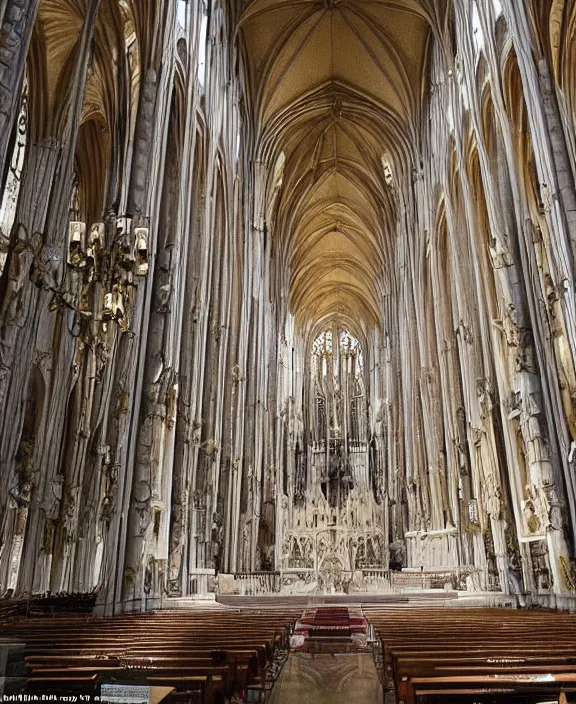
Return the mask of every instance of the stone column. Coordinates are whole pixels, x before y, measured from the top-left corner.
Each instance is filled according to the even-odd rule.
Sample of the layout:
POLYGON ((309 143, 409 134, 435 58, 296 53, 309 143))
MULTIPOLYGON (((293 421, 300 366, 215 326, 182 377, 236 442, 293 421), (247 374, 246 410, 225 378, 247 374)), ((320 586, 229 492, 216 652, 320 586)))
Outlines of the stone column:
POLYGON ((0 322, 0 363, 5 372, 0 378, 0 418, 4 419, 0 437, 3 486, 7 489, 14 475, 15 456, 23 421, 22 412, 35 355, 43 359, 43 372, 47 386, 51 390, 49 414, 45 418, 47 424, 36 440, 33 488, 29 516, 28 540, 24 549, 25 570, 19 581, 19 589, 33 590, 46 588, 50 570, 49 560, 40 559, 40 553, 49 556, 50 522, 58 512, 59 490, 53 488, 53 478, 59 469, 57 460, 63 429, 63 419, 70 389, 70 369, 74 346, 65 324, 71 319, 69 310, 55 315, 48 309, 54 294, 64 283, 68 213, 73 187, 73 166, 79 125, 91 53, 91 46, 100 0, 89 0, 82 32, 75 49, 74 69, 61 98, 57 103, 54 123, 59 125, 59 134, 31 139, 25 164, 13 238, 2 286, 5 293, 0 322), (53 358, 54 347, 59 350, 53 358), (57 326, 58 317, 62 327, 57 326))
POLYGON ((9 157, 7 151, 12 131, 18 117, 18 110, 29 47, 38 10, 41 0, 1 0, 0 5, 0 176, 4 173, 6 162, 9 157))

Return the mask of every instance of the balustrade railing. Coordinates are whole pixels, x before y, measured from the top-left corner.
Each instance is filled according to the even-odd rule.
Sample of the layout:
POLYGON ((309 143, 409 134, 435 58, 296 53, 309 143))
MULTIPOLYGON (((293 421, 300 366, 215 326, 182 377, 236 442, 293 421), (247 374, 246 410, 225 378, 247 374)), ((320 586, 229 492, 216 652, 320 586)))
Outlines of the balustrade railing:
POLYGON ((238 595, 254 596, 279 593, 281 589, 281 576, 280 572, 255 572, 251 573, 240 573, 234 574, 234 580, 238 589, 238 595))
POLYGON ((454 589, 463 588, 462 583, 471 573, 480 571, 467 568, 461 568, 453 570, 419 570, 393 571, 382 568, 364 568, 353 571, 339 571, 333 574, 318 572, 312 569, 294 569, 271 572, 247 572, 228 575, 230 592, 224 592, 244 596, 261 596, 277 594, 289 595, 294 594, 367 593, 381 594, 394 593, 398 594, 408 591, 450 588, 454 589))

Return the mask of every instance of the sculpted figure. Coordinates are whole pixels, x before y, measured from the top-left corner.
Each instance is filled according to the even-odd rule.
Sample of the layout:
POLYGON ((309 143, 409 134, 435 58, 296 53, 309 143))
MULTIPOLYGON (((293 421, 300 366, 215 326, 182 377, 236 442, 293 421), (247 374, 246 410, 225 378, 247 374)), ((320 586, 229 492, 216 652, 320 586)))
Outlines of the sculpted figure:
POLYGON ((530 544, 530 552, 532 560, 532 565, 533 573, 538 585, 538 590, 548 590, 550 587, 550 579, 548 559, 548 551, 545 541, 532 541, 530 544))
POLYGON ((513 303, 508 303, 502 315, 502 319, 494 321, 494 325, 502 331, 509 347, 517 347, 519 343, 519 329, 517 319, 517 310, 513 303))
POLYGON ((147 481, 142 481, 134 488, 132 499, 132 505, 138 514, 139 518, 138 533, 139 536, 144 536, 152 520, 152 491, 150 486, 147 481))
POLYGON ((10 267, 8 273, 8 283, 5 297, 1 312, 0 321, 1 325, 18 325, 22 324, 23 316, 25 312, 20 304, 20 301, 25 283, 34 255, 33 249, 31 243, 26 239, 24 239, 24 230, 21 226, 19 241, 15 247, 10 262, 10 267))
POLYGON ((538 517, 532 500, 527 500, 522 502, 523 508, 523 514, 524 520, 529 532, 532 534, 536 534, 540 533, 541 527, 540 521, 538 517))
POLYGON ((516 360, 516 371, 519 372, 525 371, 531 374, 538 374, 538 368, 535 355, 533 336, 531 330, 525 329, 520 330, 518 349, 516 360))
POLYGON ((481 415, 483 420, 487 419, 492 411, 493 407, 492 396, 492 388, 489 380, 485 378, 477 380, 477 392, 478 400, 481 411, 481 415))
POLYGON ((544 499, 548 515, 548 527, 553 530, 561 530, 563 526, 563 521, 562 519, 564 506, 558 497, 557 492, 553 484, 544 483, 543 488, 544 499))
POLYGON ((212 546, 213 566, 217 574, 220 570, 223 548, 224 537, 223 520, 219 513, 214 512, 212 522, 212 546))

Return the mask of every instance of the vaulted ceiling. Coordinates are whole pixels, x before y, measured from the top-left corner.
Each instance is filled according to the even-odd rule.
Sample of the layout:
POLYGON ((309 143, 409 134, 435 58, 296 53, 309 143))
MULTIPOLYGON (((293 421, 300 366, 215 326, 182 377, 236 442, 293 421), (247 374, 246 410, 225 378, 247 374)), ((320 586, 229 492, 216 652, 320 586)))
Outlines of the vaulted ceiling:
POLYGON ((412 169, 417 143, 431 26, 439 26, 444 0, 246 0, 239 27, 248 63, 254 114, 260 138, 260 157, 274 163, 282 152, 286 161, 274 219, 275 251, 290 272, 290 306, 298 321, 307 323, 334 318, 370 325, 381 323, 382 298, 389 284, 396 219, 395 180, 412 169))

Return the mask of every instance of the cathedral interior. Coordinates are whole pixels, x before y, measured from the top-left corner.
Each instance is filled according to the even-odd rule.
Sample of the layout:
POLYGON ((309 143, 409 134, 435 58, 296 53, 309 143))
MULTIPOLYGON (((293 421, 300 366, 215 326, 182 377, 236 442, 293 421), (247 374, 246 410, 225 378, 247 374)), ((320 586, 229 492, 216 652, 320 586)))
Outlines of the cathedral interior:
MULTIPOLYGON (((364 619, 385 696, 398 703, 468 701, 462 692, 427 690, 388 643, 410 617, 433 641, 444 627, 446 642, 467 631, 509 627, 498 642, 523 643, 536 631, 564 644, 563 681, 536 699, 515 681, 514 701, 569 702, 576 683, 576 502, 576 0, 0 0, 0 618, 0 636, 24 641, 28 666, 43 655, 27 642, 47 638, 46 608, 72 639, 74 608, 113 627, 195 629, 247 636, 251 629, 264 643, 272 626, 289 630, 266 667, 281 667, 283 648, 304 650, 289 657, 282 677, 313 681, 305 656, 346 632, 346 658, 361 658, 364 619)), ((228 674, 210 673, 196 702, 265 701, 228 674)), ((279 688, 271 696, 275 703, 304 700, 279 688)), ((497 656, 499 664, 516 662, 513 649, 497 656)))

